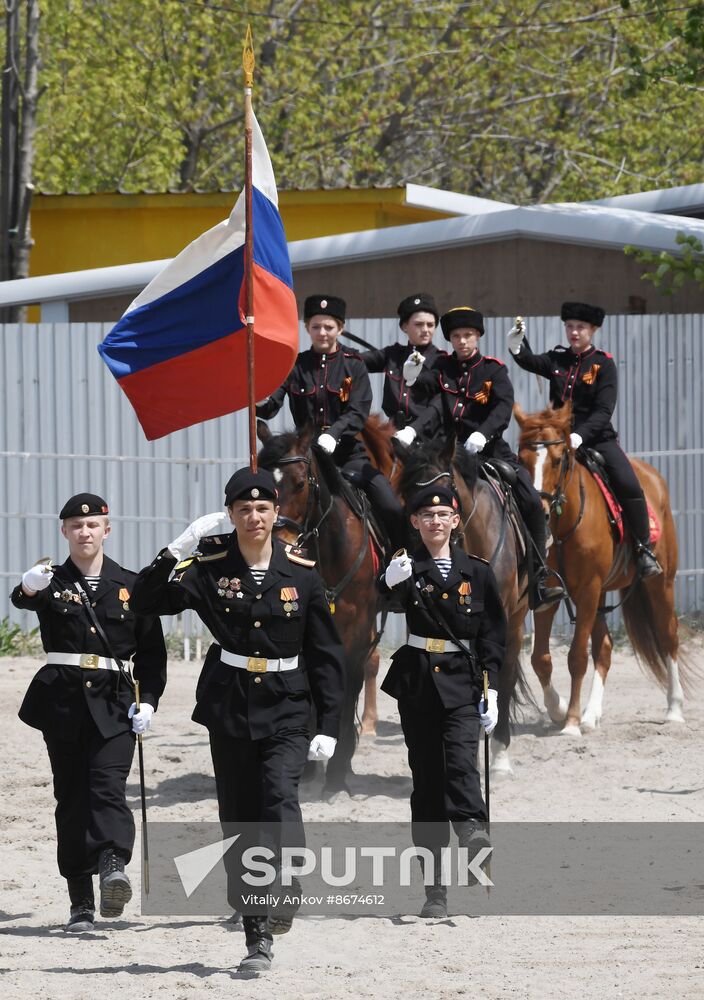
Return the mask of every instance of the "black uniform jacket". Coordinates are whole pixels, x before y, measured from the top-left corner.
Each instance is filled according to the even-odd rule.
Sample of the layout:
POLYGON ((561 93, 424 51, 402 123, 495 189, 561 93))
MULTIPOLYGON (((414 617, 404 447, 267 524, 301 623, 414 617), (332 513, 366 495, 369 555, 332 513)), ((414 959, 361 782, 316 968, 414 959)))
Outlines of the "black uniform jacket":
MULTIPOLYGON (((104 557, 98 588, 94 593, 70 558, 55 570, 50 585, 32 597, 27 596, 19 584, 12 592, 11 601, 18 608, 37 611, 42 642, 45 652, 90 653, 107 656, 104 643, 96 632, 86 609, 80 601, 65 599, 69 592, 79 597, 74 585, 77 580, 86 592, 115 656, 125 662, 133 657, 133 674, 140 684, 140 699, 156 708, 166 683, 166 649, 159 619, 135 614, 131 599, 136 574, 121 567, 108 557, 104 557)), ((88 710, 103 738, 107 738, 132 729, 127 713, 134 699, 133 689, 116 671, 47 664, 33 678, 19 711, 21 721, 57 739, 74 740, 79 738, 80 721, 88 710)))
POLYGON ((291 560, 282 544, 274 540, 271 562, 260 587, 252 577, 233 534, 201 540, 199 553, 178 564, 166 548, 139 574, 133 596, 133 606, 149 614, 176 614, 187 608, 194 609, 216 640, 209 650, 197 685, 194 721, 234 737, 260 739, 285 729, 309 726, 312 696, 317 712, 317 732, 337 738, 345 684, 342 647, 325 596, 322 580, 314 569, 291 560), (220 662, 220 647, 242 656, 272 659, 300 655, 298 668, 289 671, 258 673, 220 662))
POLYGON ((573 408, 573 430, 581 436, 585 446, 596 446, 600 441, 611 440, 617 436, 611 421, 617 398, 617 369, 611 354, 591 346, 580 355, 575 353, 568 346, 558 346, 543 354, 534 354, 525 338, 518 354, 512 357, 521 368, 547 378, 550 384, 550 401, 557 409, 570 400, 573 408))
POLYGON ((435 371, 439 359, 447 356, 445 352, 440 350, 432 343, 424 347, 415 347, 411 344, 396 343, 383 348, 364 352, 362 358, 369 372, 385 372, 382 406, 383 412, 398 428, 402 428, 422 415, 432 399, 438 392, 437 377, 435 371), (424 366, 413 386, 409 387, 403 377, 403 365, 414 350, 424 355, 424 366))
MULTIPOLYGON (((434 682, 443 705, 448 708, 477 703, 482 695, 482 670, 488 670, 490 687, 497 689, 497 676, 504 660, 506 640, 506 619, 493 570, 486 561, 469 555, 452 544, 452 566, 446 581, 425 547, 421 546, 413 555, 413 576, 392 589, 405 601, 406 622, 409 632, 423 637, 449 639, 448 635, 443 631, 426 608, 419 592, 421 585, 425 587, 425 599, 431 603, 440 621, 447 623, 455 636, 476 652, 479 674, 475 673, 466 655, 462 652, 432 653, 404 644, 392 657, 392 663, 381 688, 399 701, 412 702, 422 697, 429 675, 434 682)), ((378 583, 382 592, 389 592, 382 573, 378 583)))
POLYGON ((318 434, 326 432, 339 442, 333 457, 337 465, 341 465, 353 458, 367 458, 363 443, 355 437, 362 430, 371 408, 372 392, 366 366, 358 354, 340 346, 333 354, 319 354, 311 349, 300 353, 288 378, 267 400, 257 406, 256 411, 258 418, 269 419, 279 412, 287 395, 296 429, 301 429, 308 424, 312 424, 318 434))
POLYGON ((436 438, 440 435, 447 436, 453 431, 463 444, 473 432, 480 431, 488 441, 481 453, 489 457, 495 457, 516 463, 517 459, 502 436, 511 419, 514 397, 513 388, 505 365, 499 360, 476 353, 468 361, 460 362, 454 353, 437 361, 439 391, 422 417, 413 424, 417 432, 431 438, 436 438))

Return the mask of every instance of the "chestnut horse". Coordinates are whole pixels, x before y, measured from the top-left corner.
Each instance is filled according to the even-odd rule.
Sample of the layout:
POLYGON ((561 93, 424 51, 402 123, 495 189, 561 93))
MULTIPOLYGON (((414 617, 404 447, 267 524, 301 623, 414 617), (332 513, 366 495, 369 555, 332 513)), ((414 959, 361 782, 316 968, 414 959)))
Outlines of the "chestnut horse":
POLYGON ((519 458, 531 473, 549 512, 553 543, 549 552, 549 565, 561 574, 577 614, 568 657, 571 689, 568 706, 553 687, 549 642, 556 606, 536 615, 532 664, 542 686, 545 706, 553 722, 564 723, 562 734, 579 735, 582 727, 590 731, 600 725, 604 687, 611 662, 612 642, 604 613, 599 611, 607 591, 620 591, 623 618, 634 652, 668 693, 666 721, 683 722, 680 671, 685 681, 685 663, 678 664, 678 624, 674 604, 674 583, 678 559, 677 542, 667 486, 661 475, 651 465, 634 459, 632 463, 649 505, 659 521, 661 535, 653 549, 664 572, 646 579, 636 579, 629 540, 619 545, 615 540, 608 520, 604 498, 592 474, 577 460, 569 441, 571 426, 571 406, 525 415, 517 405, 513 411, 520 427, 519 458), (590 696, 585 711, 581 714, 581 692, 588 661, 589 637, 595 670, 590 696))
POLYGON ((345 650, 346 690, 340 734, 335 753, 326 768, 325 795, 345 789, 357 738, 355 723, 356 707, 364 676, 365 666, 375 645, 376 633, 376 617, 379 598, 376 587, 376 566, 367 519, 360 520, 342 497, 328 487, 340 474, 329 458, 328 476, 321 475, 320 463, 327 461, 325 455, 311 449, 313 431, 291 432, 273 436, 264 421, 258 421, 257 432, 263 446, 259 454, 259 465, 272 471, 278 484, 280 513, 275 529, 283 540, 301 544, 316 562, 334 611, 335 623, 345 650))

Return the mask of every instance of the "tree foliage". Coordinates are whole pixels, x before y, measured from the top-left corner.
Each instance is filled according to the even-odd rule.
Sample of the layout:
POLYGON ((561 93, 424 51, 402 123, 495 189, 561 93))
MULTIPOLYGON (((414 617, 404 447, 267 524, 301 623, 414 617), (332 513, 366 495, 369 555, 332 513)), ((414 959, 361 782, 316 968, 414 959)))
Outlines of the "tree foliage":
POLYGON ((279 185, 283 188, 421 183, 518 203, 585 199, 699 180, 704 140, 704 109, 699 91, 660 78, 641 84, 635 54, 643 67, 655 66, 688 48, 646 4, 601 0, 549 0, 468 2, 393 0, 195 0, 64 0, 45 6, 42 29, 42 83, 36 169, 38 186, 45 191, 238 189, 242 182, 242 45, 247 22, 252 24, 256 49, 255 108, 270 149, 279 185))
POLYGON ((634 256, 639 263, 652 269, 642 274, 641 279, 650 282, 665 294, 673 295, 689 281, 695 282, 700 288, 704 289, 704 243, 694 236, 679 232, 674 239, 682 248, 680 255, 674 255, 666 251, 656 253, 631 246, 624 247, 626 255, 634 256))

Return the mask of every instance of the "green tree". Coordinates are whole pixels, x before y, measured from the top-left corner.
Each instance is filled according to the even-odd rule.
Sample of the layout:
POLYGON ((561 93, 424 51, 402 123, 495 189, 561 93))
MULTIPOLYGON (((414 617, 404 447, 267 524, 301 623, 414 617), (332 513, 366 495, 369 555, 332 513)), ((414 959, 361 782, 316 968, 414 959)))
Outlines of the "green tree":
POLYGON ((679 232, 674 239, 683 248, 679 256, 665 251, 657 253, 628 246, 624 248, 625 253, 635 257, 640 264, 654 268, 641 275, 641 279, 650 282, 661 290, 664 294, 673 295, 683 287, 687 281, 694 282, 704 290, 704 243, 694 236, 679 232))

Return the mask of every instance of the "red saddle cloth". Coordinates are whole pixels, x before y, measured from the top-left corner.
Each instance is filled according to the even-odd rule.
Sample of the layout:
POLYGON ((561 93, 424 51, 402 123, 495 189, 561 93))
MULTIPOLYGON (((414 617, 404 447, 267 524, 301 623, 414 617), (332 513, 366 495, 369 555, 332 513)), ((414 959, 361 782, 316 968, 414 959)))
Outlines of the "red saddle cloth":
MULTIPOLYGON (((623 542, 624 536, 624 525, 622 509, 615 496, 599 474, 592 472, 593 477, 601 491, 610 514, 610 518, 616 540, 619 544, 623 542)), ((648 512, 650 533, 650 544, 653 545, 659 540, 662 530, 660 522, 650 503, 646 500, 648 512)))

